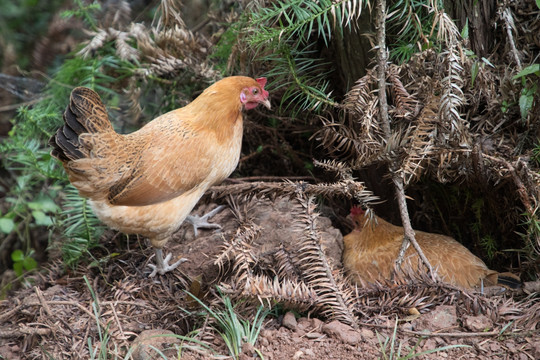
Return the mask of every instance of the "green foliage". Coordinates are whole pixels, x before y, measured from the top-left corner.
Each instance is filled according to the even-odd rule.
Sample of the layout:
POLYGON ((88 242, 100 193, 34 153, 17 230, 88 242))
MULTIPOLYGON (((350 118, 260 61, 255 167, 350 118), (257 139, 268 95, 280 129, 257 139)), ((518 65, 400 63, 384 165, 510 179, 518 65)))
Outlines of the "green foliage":
POLYGON ((111 98, 117 95, 109 86, 131 74, 134 65, 115 58, 113 48, 109 46, 102 49, 102 53, 88 59, 74 57, 66 60, 56 71, 51 81, 44 90, 42 99, 32 107, 24 107, 20 109, 17 118, 13 120, 13 127, 7 140, 0 144, 3 165, 12 175, 13 180, 6 199, 10 206, 7 213, 2 216, 0 232, 7 233, 16 231, 23 248, 29 249, 31 241, 31 230, 40 227, 53 229, 55 224, 70 239, 63 244, 64 258, 68 264, 73 264, 88 249, 95 246, 103 228, 90 210, 86 200, 81 199, 73 188, 67 188, 68 181, 65 173, 57 160, 51 157, 48 142, 50 138, 62 123, 62 113, 69 99, 69 93, 74 86, 83 85, 97 90, 111 98), (54 201, 60 199, 66 187, 66 200, 61 206, 57 206, 54 201))
POLYGON ((515 80, 520 79, 523 86, 519 100, 519 105, 521 117, 524 121, 533 107, 535 98, 538 92, 538 79, 540 76, 540 64, 532 64, 522 70, 512 78, 515 80))
MULTIPOLYGON (((388 13, 388 30, 387 30, 390 59, 398 64, 403 63, 409 60, 413 54, 436 46, 436 32, 437 26, 434 22, 435 12, 431 11, 430 1, 424 0, 399 0, 391 4, 388 13)), ((436 1, 437 7, 442 8, 441 1, 436 1)))
POLYGON ((214 65, 223 75, 235 73, 234 69, 229 69, 229 58, 233 52, 233 48, 238 41, 239 34, 246 24, 245 15, 240 20, 230 26, 221 36, 219 41, 214 48, 212 53, 209 58, 214 61, 214 65))
POLYGON ((30 251, 26 256, 21 250, 15 250, 11 255, 13 263, 13 268, 17 276, 18 277, 22 276, 25 271, 31 271, 37 268, 37 263, 32 256, 34 251, 30 251))
POLYGON ((401 360, 410 359, 442 351, 463 347, 471 347, 467 345, 450 345, 416 353, 416 350, 421 342, 422 338, 419 338, 415 345, 411 348, 407 349, 403 347, 403 341, 398 343, 397 334, 398 320, 397 317, 395 323, 391 337, 381 335, 377 332, 377 336, 379 343, 381 355, 380 359, 387 360, 401 360), (406 352, 406 354, 401 352, 406 352))
POLYGON ((62 243, 62 251, 64 263, 69 266, 75 265, 78 260, 89 250, 97 246, 99 238, 104 230, 104 226, 94 214, 88 204, 88 200, 79 196, 77 190, 70 184, 65 186, 65 199, 63 203, 63 208, 62 217, 60 220, 59 226, 63 231, 65 237, 70 240, 62 243))
MULTIPOLYGON (((8 0, 0 2, 0 31, 1 35, 0 50, 0 54, 8 53, 9 46, 13 46, 13 49, 17 57, 17 67, 23 69, 29 69, 32 62, 32 52, 34 48, 36 40, 40 38, 37 34, 46 34, 51 18, 59 8, 66 2, 62 0, 51 0, 47 1, 31 0, 8 0)), ((5 59, 4 56, 0 56, 0 68, 5 68, 2 63, 5 59)))
POLYGON ((6 217, 1 217, 0 220, 0 232, 7 234, 11 233, 15 227, 15 223, 12 218, 6 217))
POLYGON ((80 18, 84 20, 86 24, 90 26, 92 30, 97 30, 97 23, 92 13, 101 9, 101 5, 96 1, 91 4, 86 5, 80 0, 74 0, 75 5, 79 8, 71 10, 67 10, 62 13, 62 17, 66 18, 75 17, 80 18))
POLYGON ((327 47, 335 31, 340 33, 346 28, 350 28, 353 19, 360 14, 361 1, 333 1, 327 0, 314 2, 296 1, 277 1, 266 7, 256 8, 250 15, 250 23, 247 41, 256 51, 264 55, 260 59, 269 65, 270 70, 265 75, 272 79, 270 86, 278 88, 282 87, 286 89, 281 101, 282 108, 289 110, 295 113, 306 110, 318 112, 325 106, 332 106, 336 105, 330 94, 328 78, 329 68, 325 62, 321 59, 317 50, 317 43, 321 39, 327 47))
POLYGON ((535 163, 536 166, 540 166, 540 142, 537 142, 535 146, 533 147, 532 151, 533 155, 531 160, 535 163))
MULTIPOLYGON (((223 310, 217 309, 216 311, 205 304, 195 296, 188 293, 190 297, 196 301, 202 306, 209 316, 216 321, 215 329, 219 332, 228 348, 230 355, 237 360, 242 352, 242 344, 248 343, 254 346, 261 330, 264 320, 269 313, 263 306, 259 306, 252 321, 241 319, 228 296, 223 296, 222 300, 225 308, 223 310)), ((256 350, 256 351, 262 359, 263 357, 260 351, 256 350)))

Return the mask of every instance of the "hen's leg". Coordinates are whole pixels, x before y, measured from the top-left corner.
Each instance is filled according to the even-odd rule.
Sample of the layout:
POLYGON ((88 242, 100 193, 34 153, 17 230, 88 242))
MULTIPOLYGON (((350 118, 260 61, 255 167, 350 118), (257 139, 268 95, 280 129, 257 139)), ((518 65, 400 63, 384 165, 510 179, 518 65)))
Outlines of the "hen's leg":
POLYGON ((208 219, 212 217, 219 212, 226 206, 220 205, 213 210, 209 212, 202 216, 188 215, 185 220, 185 221, 189 223, 193 226, 194 234, 196 236, 198 236, 198 228, 205 229, 221 229, 221 226, 218 224, 208 222, 208 219))
POLYGON ((163 259, 163 253, 161 248, 154 248, 156 261, 157 265, 151 264, 147 265, 153 270, 149 277, 154 277, 158 273, 162 275, 169 271, 173 270, 179 266, 179 265, 184 262, 188 259, 182 258, 170 266, 168 263, 172 256, 171 252, 163 259))

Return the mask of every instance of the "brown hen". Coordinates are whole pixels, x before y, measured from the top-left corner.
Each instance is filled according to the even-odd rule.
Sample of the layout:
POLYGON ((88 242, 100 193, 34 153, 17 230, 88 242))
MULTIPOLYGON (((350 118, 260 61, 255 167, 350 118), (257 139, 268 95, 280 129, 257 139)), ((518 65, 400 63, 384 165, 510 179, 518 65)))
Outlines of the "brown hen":
POLYGON ((157 266, 152 265, 151 278, 158 273, 162 274, 177 267, 184 258, 169 266, 170 254, 163 260, 162 248, 187 217, 206 190, 211 186, 227 178, 237 166, 240 154, 243 128, 243 109, 254 109, 259 103, 270 108, 265 78, 253 79, 248 77, 236 76, 222 79, 206 89, 201 95, 188 105, 160 116, 133 133, 122 135, 115 132, 108 118, 107 112, 98 94, 91 89, 79 87, 72 91, 69 105, 64 114, 64 124, 50 140, 50 144, 53 148, 51 154, 62 162, 72 184, 78 189, 81 196, 88 198, 97 217, 110 227, 128 234, 140 234, 149 238, 155 250, 157 266))
MULTIPOLYGON (((391 224, 377 216, 370 217, 360 208, 351 208, 351 216, 355 226, 352 232, 344 237, 344 245, 343 260, 346 271, 360 284, 366 283, 381 282, 390 278, 403 240, 404 232, 403 228, 391 224)), ((514 287, 519 286, 519 277, 508 273, 501 274, 489 269, 482 260, 472 254, 469 250, 454 239, 448 236, 415 230, 415 237, 423 252, 442 280, 451 284, 467 288, 483 285, 494 285, 498 283, 514 287)), ((412 246, 406 250, 403 266, 417 272, 424 268, 416 252, 412 246)))

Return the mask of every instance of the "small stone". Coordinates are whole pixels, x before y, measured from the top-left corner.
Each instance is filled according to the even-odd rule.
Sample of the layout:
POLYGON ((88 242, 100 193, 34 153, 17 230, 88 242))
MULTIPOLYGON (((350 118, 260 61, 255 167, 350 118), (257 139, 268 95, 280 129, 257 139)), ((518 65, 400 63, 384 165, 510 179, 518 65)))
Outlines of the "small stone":
POLYGON ((297 322, 295 317, 293 313, 291 312, 287 312, 284 317, 282 323, 283 326, 289 329, 294 331, 297 327, 297 322))
POLYGON ((413 329, 413 325, 409 322, 404 323, 401 327, 402 329, 408 331, 412 331, 413 329))
POLYGON ((442 305, 437 307, 432 311, 425 314, 422 314, 420 318, 415 322, 416 324, 415 328, 419 331, 426 330, 435 331, 444 329, 448 329, 457 326, 457 317, 456 310, 455 306, 446 305, 442 305))
POLYGON ((311 357, 315 357, 315 352, 314 354, 313 350, 308 348, 309 349, 305 349, 304 351, 305 355, 311 357))
POLYGON ((368 339, 372 339, 376 336, 375 335, 372 330, 364 328, 360 329, 360 334, 363 338, 368 339))
POLYGON ((473 316, 465 315, 463 319, 464 327, 473 332, 481 332, 489 330, 493 328, 493 324, 491 320, 484 315, 473 316))
POLYGON ((493 352, 497 352, 501 350, 501 346, 497 343, 493 342, 489 344, 489 349, 493 352))
POLYGON ((168 330, 160 329, 156 329, 152 330, 146 330, 140 333, 133 343, 134 350, 132 356, 134 360, 148 360, 160 357, 155 349, 157 349, 169 358, 173 358, 177 356, 177 350, 170 345, 175 344, 180 344, 180 339, 170 335, 174 335, 174 333, 168 330))
POLYGON ((432 338, 428 338, 424 343, 422 347, 423 350, 426 351, 432 350, 436 348, 437 348, 437 344, 435 340, 432 338))
POLYGON ((246 342, 242 344, 242 353, 247 355, 250 357, 255 353, 255 349, 253 345, 247 342, 246 342))
POLYGON ((324 335, 320 333, 316 332, 310 332, 306 334, 305 337, 309 339, 317 339, 323 337, 324 335))
POLYGON ((305 330, 310 328, 312 323, 311 320, 305 317, 300 317, 297 322, 298 324, 298 328, 305 330))
POLYGON ((294 355, 292 359, 295 360, 301 359, 303 356, 304 354, 305 353, 299 350, 294 354, 294 355))
POLYGON ((269 344, 269 340, 265 337, 261 338, 260 337, 259 342, 260 342, 262 346, 268 347, 270 343, 269 344))
POLYGON ((342 323, 336 320, 326 324, 322 327, 322 331, 328 335, 335 338, 339 339, 345 343, 354 345, 358 343, 362 340, 360 333, 355 331, 349 326, 342 323))
POLYGON ((314 330, 319 331, 321 330, 323 325, 324 325, 324 322, 317 318, 313 318, 312 321, 312 326, 314 330))

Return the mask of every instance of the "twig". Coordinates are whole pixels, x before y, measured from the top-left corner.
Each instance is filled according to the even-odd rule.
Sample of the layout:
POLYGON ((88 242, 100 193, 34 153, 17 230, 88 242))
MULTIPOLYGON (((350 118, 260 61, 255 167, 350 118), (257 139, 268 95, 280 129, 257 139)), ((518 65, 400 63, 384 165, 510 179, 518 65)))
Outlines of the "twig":
POLYGON ((520 61, 519 56, 514 40, 512 33, 512 28, 513 20, 509 9, 507 8, 503 11, 502 16, 503 20, 504 20, 510 46, 517 65, 518 67, 518 71, 522 70, 522 66, 520 61))
MULTIPOLYGON (((528 212, 533 215, 535 211, 531 203, 526 187, 517 173, 516 167, 511 164, 506 160, 492 156, 482 153, 481 155, 485 158, 499 163, 507 168, 517 188, 517 190, 523 204, 528 212)), ((519 159, 517 163, 519 165, 519 159)))
POLYGON ((377 50, 378 66, 377 68, 379 84, 378 94, 380 111, 380 117, 386 141, 388 141, 391 135, 391 132, 388 115, 388 107, 386 93, 386 79, 387 59, 387 55, 385 39, 386 33, 385 27, 386 21, 386 0, 379 0, 377 6, 377 29, 378 51, 377 50))
POLYGON ((19 103, 8 105, 7 105, 0 107, 0 112, 10 111, 15 110, 23 106, 29 106, 39 102, 45 99, 47 99, 51 97, 49 96, 45 97, 41 97, 27 101, 19 103))
MULTIPOLYGON (((6 320, 12 317, 16 312, 20 310, 23 306, 22 304, 18 304, 17 306, 10 310, 2 314, 0 314, 0 323, 2 323, 6 320)), ((18 298, 17 300, 16 298, 17 302, 19 302, 18 298)))
POLYGON ((398 257, 396 260, 396 268, 400 268, 403 258, 410 241, 422 261, 428 269, 433 281, 435 281, 435 273, 429 261, 421 249, 415 238, 415 234, 411 224, 406 202, 402 178, 398 176, 396 172, 393 172, 392 179, 396 188, 396 194, 401 216, 403 228, 404 228, 404 237, 398 257))
POLYGON ((41 290, 36 286, 35 288, 35 292, 43 309, 44 309, 46 313, 49 317, 53 317, 53 315, 50 308, 47 303, 47 302, 43 296, 43 294, 41 290))
MULTIPOLYGON (((385 28, 387 11, 386 10, 386 0, 379 0, 377 4, 377 16, 376 14, 378 49, 377 53, 378 63, 378 69, 379 86, 378 93, 381 122, 387 144, 391 136, 391 132, 390 123, 388 115, 388 107, 386 93, 386 80, 387 54, 385 40, 385 28)), ((404 238, 396 264, 398 268, 403 261, 404 255, 410 241, 418 253, 419 257, 427 267, 433 280, 435 280, 432 267, 422 251, 415 238, 414 232, 411 225, 405 199, 403 180, 393 168, 394 167, 391 163, 390 169, 395 188, 404 230, 404 238)))
POLYGON ((252 176, 250 177, 228 178, 223 181, 225 183, 240 183, 244 182, 263 181, 281 181, 285 180, 294 181, 303 181, 301 180, 309 181, 318 180, 312 176, 252 176))
MULTIPOLYGON (((430 332, 416 331, 401 329, 398 326, 398 331, 407 334, 416 335, 424 337, 484 337, 495 336, 499 335, 500 331, 482 332, 456 332, 452 333, 436 332, 430 332)), ((393 324, 392 326, 386 325, 365 323, 360 323, 360 325, 387 329, 394 329, 395 327, 393 324)))

